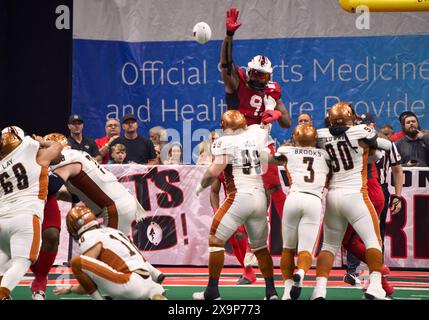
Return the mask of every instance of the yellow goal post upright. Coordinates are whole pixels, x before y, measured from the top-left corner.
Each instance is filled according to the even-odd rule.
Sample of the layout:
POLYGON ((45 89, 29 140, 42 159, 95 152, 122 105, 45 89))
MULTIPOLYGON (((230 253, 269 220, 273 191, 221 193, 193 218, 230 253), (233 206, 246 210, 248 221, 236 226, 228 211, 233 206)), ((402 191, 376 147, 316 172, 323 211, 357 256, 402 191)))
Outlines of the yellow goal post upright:
POLYGON ((429 0, 339 0, 340 6, 346 11, 354 14, 359 6, 366 6, 370 12, 402 12, 425 11, 429 11, 429 0))

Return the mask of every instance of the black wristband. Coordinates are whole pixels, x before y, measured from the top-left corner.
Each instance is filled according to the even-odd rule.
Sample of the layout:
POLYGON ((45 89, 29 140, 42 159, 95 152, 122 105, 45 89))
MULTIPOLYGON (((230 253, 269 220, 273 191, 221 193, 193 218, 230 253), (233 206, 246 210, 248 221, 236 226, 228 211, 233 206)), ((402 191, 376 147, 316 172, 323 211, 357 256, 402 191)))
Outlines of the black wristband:
POLYGON ((227 36, 233 36, 235 32, 236 31, 228 31, 226 32, 227 36))
POLYGON ((225 69, 229 67, 229 64, 227 63, 225 64, 221 64, 221 68, 225 69))

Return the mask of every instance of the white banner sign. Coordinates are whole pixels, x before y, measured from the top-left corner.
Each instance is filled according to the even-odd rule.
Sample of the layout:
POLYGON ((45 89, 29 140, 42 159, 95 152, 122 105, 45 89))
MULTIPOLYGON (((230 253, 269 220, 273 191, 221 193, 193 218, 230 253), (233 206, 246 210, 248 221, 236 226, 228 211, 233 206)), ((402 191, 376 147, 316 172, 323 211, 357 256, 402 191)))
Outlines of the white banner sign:
MULTIPOLYGON (((210 194, 209 188, 201 193, 199 197, 195 196, 195 190, 206 168, 202 166, 176 166, 108 165, 107 168, 112 171, 125 186, 137 197, 144 208, 152 217, 151 221, 132 225, 131 232, 133 239, 145 256, 154 264, 169 265, 208 265, 208 235, 213 216, 209 198, 210 194)), ((405 179, 403 194, 407 209, 394 217, 388 216, 385 246, 385 261, 388 266, 411 268, 429 268, 429 209, 429 169, 404 169, 405 179)), ((278 267, 281 251, 281 239, 280 218, 276 215, 270 218, 269 248, 274 256, 274 262, 278 267)), ((56 262, 60 264, 69 260, 69 237, 63 220, 60 247, 56 262)), ((239 265, 233 254, 226 254, 225 265, 239 265)), ((285 193, 288 189, 286 175, 281 167, 280 172, 285 193)), ((71 206, 67 203, 60 202, 63 218, 71 206)), ((339 252, 334 266, 341 266, 341 254, 339 252)))

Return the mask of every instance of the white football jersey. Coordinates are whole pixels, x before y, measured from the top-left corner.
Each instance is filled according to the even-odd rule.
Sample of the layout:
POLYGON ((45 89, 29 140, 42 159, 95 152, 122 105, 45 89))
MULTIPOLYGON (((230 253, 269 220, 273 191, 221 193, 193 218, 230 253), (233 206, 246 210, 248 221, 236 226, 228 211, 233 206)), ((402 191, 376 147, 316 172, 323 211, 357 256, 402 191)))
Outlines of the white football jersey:
POLYGON ((215 156, 224 155, 228 155, 229 162, 224 171, 225 181, 227 188, 227 193, 239 191, 250 191, 257 189, 264 190, 263 182, 261 177, 262 171, 260 160, 260 156, 263 149, 267 142, 268 136, 267 131, 257 126, 253 126, 239 134, 222 136, 213 143, 212 148, 212 154, 215 156))
POLYGON ((369 149, 359 146, 359 140, 364 139, 372 139, 376 134, 375 130, 363 124, 350 127, 343 135, 333 136, 327 128, 318 130, 318 145, 327 151, 331 160, 333 175, 329 184, 329 188, 341 188, 360 192, 363 187, 366 191, 367 175, 367 169, 369 149), (347 142, 346 135, 349 140, 347 142))
POLYGON ((95 159, 85 152, 71 149, 62 150, 63 159, 60 163, 51 167, 52 171, 63 166, 74 163, 80 164, 82 168, 80 173, 76 176, 68 180, 65 185, 69 192, 76 195, 97 215, 101 213, 105 208, 113 203, 118 205, 124 201, 130 201, 129 195, 134 198, 123 185, 118 182, 116 177, 109 171, 105 168, 102 168, 95 159))
POLYGON ((295 147, 287 146, 282 146, 276 151, 279 153, 287 157, 287 161, 285 165, 286 173, 287 173, 290 185, 290 192, 304 192, 313 194, 321 198, 323 193, 323 190, 327 183, 327 177, 329 173, 329 167, 327 163, 330 159, 325 150, 316 148, 295 147))
POLYGON ((43 210, 47 194, 48 178, 48 168, 40 166, 36 160, 37 154, 40 146, 38 142, 27 136, 25 137, 20 145, 8 155, 0 161, 0 216, 13 215, 22 213, 36 215, 41 219, 43 216, 43 210))
POLYGON ((101 227, 101 228, 90 230, 83 233, 78 242, 79 246, 79 251, 83 254, 98 243, 101 243, 103 247, 102 251, 98 259, 99 260, 107 264, 116 270, 124 273, 140 269, 146 270, 144 258, 139 251, 128 239, 123 233, 115 229, 107 227, 101 227))

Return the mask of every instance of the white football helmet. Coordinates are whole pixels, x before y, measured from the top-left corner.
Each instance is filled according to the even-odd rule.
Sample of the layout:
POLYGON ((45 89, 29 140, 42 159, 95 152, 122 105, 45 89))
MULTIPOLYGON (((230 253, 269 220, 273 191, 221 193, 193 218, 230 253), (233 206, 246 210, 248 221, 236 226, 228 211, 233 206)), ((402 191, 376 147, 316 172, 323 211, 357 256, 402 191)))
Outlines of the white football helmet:
POLYGON ((247 68, 246 73, 248 85, 252 88, 259 91, 263 90, 266 86, 269 81, 270 81, 273 70, 271 62, 266 56, 261 55, 257 55, 249 62, 247 68))

